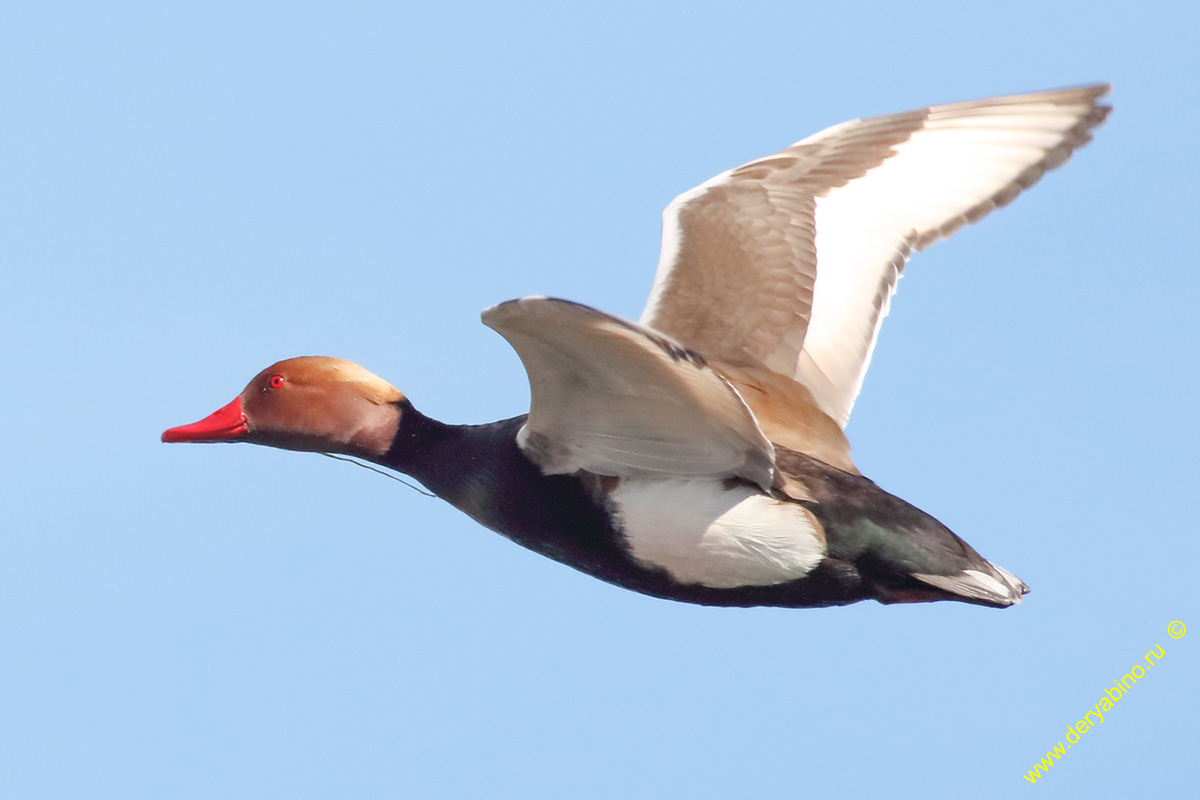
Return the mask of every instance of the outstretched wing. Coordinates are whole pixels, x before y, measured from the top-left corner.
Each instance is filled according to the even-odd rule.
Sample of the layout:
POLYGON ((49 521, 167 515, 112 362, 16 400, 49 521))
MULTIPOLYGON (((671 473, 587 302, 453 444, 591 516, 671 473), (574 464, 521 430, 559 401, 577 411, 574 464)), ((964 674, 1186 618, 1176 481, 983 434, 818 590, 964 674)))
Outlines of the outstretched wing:
POLYGON ((768 490, 774 479, 774 452, 740 395, 698 355, 657 332, 576 303, 537 297, 504 302, 483 312, 482 321, 505 337, 521 357, 531 384, 531 411, 517 439, 521 449, 549 475, 583 470, 606 476, 695 476, 742 477, 768 490))
POLYGON ((664 211, 663 242, 655 283, 640 321, 711 358, 732 363, 762 364, 809 387, 820 409, 844 426, 860 388, 894 287, 913 248, 920 250, 1007 203, 1091 138, 1090 130, 1104 120, 1110 108, 1097 104, 1109 87, 1100 85, 944 105, 836 125, 777 153, 730 170, 677 197, 664 211))

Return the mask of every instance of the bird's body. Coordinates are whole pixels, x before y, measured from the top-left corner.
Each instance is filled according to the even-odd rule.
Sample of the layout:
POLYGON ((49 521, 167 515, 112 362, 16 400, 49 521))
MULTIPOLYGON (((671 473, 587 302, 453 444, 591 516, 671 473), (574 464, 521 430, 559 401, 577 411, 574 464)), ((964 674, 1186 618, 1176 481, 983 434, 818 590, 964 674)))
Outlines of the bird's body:
POLYGON ((801 607, 839 605, 870 598, 885 600, 948 599, 952 595, 886 568, 887 563, 903 563, 914 569, 956 575, 968 564, 986 569, 986 562, 937 520, 859 476, 840 471, 803 454, 777 448, 777 462, 813 490, 814 501, 798 501, 780 492, 768 493, 743 481, 700 477, 623 479, 590 474, 546 475, 515 444, 526 415, 482 425, 448 425, 427 417, 402 400, 402 421, 393 445, 381 455, 356 451, 352 454, 409 475, 484 526, 533 551, 615 585, 648 595, 708 605, 801 607), (763 519, 762 510, 769 505, 783 511, 763 519), (738 505, 748 512, 738 519, 738 505))
POLYGON ((561 299, 527 298, 488 308, 482 319, 512 343, 530 376, 530 414, 477 427, 448 425, 421 414, 401 392, 356 364, 326 357, 291 358, 262 371, 237 399, 205 420, 165 432, 163 441, 245 441, 292 449, 353 455, 408 474, 485 526, 536 552, 613 584, 653 596, 708 605, 808 607, 875 599, 887 603, 949 599, 1001 607, 1020 601, 1026 584, 986 560, 938 521, 858 474, 843 429, 866 370, 882 318, 908 255, 1005 203, 1088 140, 1108 109, 1095 103, 1106 87, 1089 87, 936 107, 836 126, 776 154, 722 174, 676 199, 664 214, 664 242, 656 282, 640 324, 561 299))

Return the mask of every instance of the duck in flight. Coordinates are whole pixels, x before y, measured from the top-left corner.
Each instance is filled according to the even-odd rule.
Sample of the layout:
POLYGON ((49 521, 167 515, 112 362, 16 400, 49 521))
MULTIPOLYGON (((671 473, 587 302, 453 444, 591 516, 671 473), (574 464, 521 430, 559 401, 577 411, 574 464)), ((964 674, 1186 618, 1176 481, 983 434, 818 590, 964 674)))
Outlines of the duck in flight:
POLYGON ((864 379, 882 320, 909 256, 1008 203, 1087 142, 1110 109, 1099 102, 1109 87, 1098 85, 951 104, 843 123, 721 174, 676 198, 664 212, 661 255, 648 304, 636 323, 570 301, 530 296, 484 310, 481 320, 512 344, 527 371, 532 393, 529 414, 484 425, 448 425, 423 414, 397 389, 357 364, 329 357, 295 357, 267 367, 232 402, 199 422, 164 431, 163 442, 248 442, 281 448, 351 456, 408 474, 483 525, 537 552, 612 584, 652 596, 707 605, 802 607, 840 605, 867 599, 890 603, 954 600, 1001 608, 1017 603, 1029 588, 1015 575, 988 561, 933 517, 878 487, 856 470, 843 430, 864 379))

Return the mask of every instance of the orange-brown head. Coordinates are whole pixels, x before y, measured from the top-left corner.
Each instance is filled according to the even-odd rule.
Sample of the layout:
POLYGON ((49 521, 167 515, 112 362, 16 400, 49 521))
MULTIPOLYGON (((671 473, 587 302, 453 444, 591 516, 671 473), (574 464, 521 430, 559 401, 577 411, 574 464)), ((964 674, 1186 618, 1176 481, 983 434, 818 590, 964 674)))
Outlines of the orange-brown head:
POLYGON ((260 372, 232 402, 197 423, 169 429, 162 434, 162 442, 249 442, 293 450, 347 454, 366 457, 380 456, 386 453, 399 426, 403 394, 382 379, 353 362, 329 357, 302 357, 283 360, 260 372))

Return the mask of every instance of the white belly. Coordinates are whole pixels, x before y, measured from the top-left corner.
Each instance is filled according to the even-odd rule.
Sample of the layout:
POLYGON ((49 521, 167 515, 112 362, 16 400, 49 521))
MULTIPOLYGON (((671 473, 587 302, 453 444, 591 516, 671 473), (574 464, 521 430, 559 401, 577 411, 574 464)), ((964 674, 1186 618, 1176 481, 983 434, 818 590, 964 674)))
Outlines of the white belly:
POLYGON ((726 488, 720 480, 704 479, 623 479, 610 496, 616 507, 618 522, 633 557, 644 565, 662 568, 676 581, 718 588, 777 584, 801 578, 818 565, 826 551, 822 530, 810 513, 800 505, 774 500, 752 487, 726 488))

